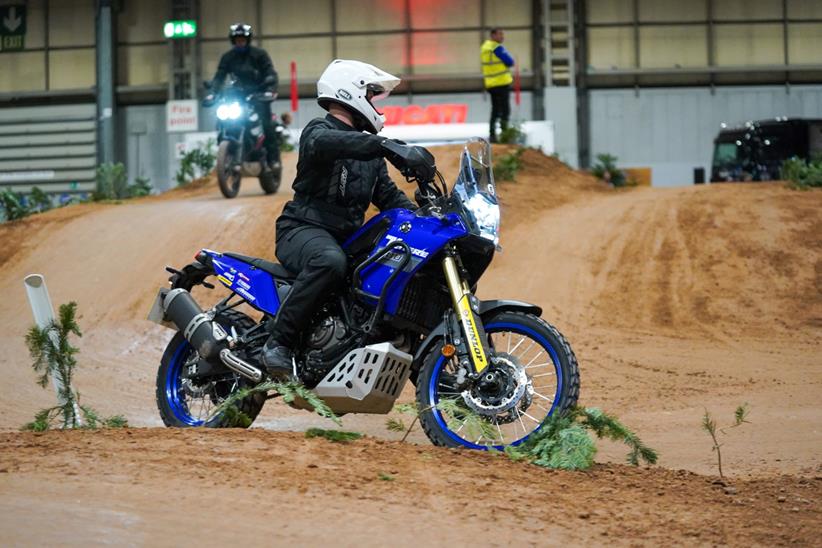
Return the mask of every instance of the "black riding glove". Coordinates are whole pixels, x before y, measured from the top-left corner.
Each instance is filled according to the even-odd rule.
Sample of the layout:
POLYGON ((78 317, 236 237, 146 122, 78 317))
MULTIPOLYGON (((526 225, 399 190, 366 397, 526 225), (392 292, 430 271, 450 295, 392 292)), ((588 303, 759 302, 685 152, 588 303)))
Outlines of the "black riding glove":
POLYGON ((427 182, 432 181, 436 173, 436 169, 435 160, 432 154, 424 147, 409 145, 397 140, 386 139, 382 143, 385 158, 394 165, 405 177, 427 182))

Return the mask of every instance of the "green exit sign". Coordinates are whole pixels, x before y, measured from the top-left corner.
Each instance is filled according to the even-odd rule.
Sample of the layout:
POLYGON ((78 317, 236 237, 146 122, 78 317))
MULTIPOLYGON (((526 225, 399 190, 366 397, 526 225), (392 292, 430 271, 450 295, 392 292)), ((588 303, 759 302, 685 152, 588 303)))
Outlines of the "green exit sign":
POLYGON ((197 26, 195 21, 191 20, 181 20, 179 21, 168 21, 165 23, 163 28, 164 36, 169 39, 188 38, 196 36, 197 26))

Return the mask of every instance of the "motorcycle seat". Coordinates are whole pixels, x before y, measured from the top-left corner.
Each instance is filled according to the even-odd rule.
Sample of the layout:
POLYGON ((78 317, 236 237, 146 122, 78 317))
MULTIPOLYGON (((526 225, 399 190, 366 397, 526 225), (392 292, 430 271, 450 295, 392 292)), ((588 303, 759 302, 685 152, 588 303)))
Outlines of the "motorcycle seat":
POLYGON ((280 279, 289 280, 296 278, 296 274, 288 270, 280 264, 260 258, 257 258, 236 253, 226 252, 223 255, 242 261, 271 274, 276 278, 280 279))

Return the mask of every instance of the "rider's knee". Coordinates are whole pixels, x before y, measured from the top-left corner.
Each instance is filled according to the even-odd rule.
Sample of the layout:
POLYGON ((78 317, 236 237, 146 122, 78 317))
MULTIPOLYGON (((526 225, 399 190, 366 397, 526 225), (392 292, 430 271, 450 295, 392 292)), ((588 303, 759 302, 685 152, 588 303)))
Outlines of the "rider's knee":
POLYGON ((333 278, 336 281, 342 281, 345 277, 347 266, 347 259, 344 253, 339 249, 328 249, 323 251, 319 258, 322 268, 327 272, 328 276, 333 278))

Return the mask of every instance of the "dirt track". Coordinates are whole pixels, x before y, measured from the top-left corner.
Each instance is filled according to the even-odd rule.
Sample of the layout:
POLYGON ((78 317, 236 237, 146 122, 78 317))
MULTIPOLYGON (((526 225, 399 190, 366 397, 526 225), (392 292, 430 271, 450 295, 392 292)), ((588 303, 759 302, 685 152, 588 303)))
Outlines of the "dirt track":
MULTIPOLYGON (((631 540, 745 544, 817 542, 820 535, 820 397, 822 350, 822 192, 793 192, 779 184, 710 186, 669 189, 610 190, 531 151, 516 183, 502 183, 503 249, 481 285, 480 296, 517 298, 542 304, 545 318, 565 332, 581 360, 581 402, 615 412, 661 454, 660 467, 710 474, 715 472, 709 440, 698 425, 706 407, 724 425, 738 403, 750 403, 752 424, 728 431, 722 457, 738 494, 728 495, 703 476, 662 470, 636 471, 613 464, 584 475, 551 473, 478 456, 456 455, 432 449, 422 435, 411 436, 419 447, 365 440, 343 448, 272 431, 326 426, 321 420, 272 402, 257 421, 265 430, 225 433, 152 430, 105 434, 53 433, 41 436, 5 433, 0 440, 1 541, 46 543, 55 532, 73 529, 71 517, 103 518, 84 535, 114 534, 122 542, 172 544, 167 535, 187 526, 208 541, 235 539, 213 525, 218 516, 234 517, 253 544, 276 528, 287 540, 318 543, 310 532, 322 509, 332 510, 320 534, 325 540, 337 530, 346 543, 377 542, 363 531, 382 530, 381 542, 399 541, 508 543, 514 535, 496 536, 501 524, 517 523, 517 537, 529 542, 614 543, 614 537, 631 540), (13 524, 77 498, 91 504, 70 510, 55 531, 14 532, 13 524), (216 499, 220 492, 240 501, 253 491, 260 499, 223 509, 216 499), (397 532, 397 524, 421 505, 417 522, 429 525, 397 532), (156 503, 174 496, 185 500, 179 511, 167 512, 156 503), (383 467, 398 471, 394 483, 373 480, 383 467), (76 473, 47 488, 46 483, 67 470, 76 473), (211 509, 192 518, 186 506, 211 509), (445 474, 453 474, 455 487, 445 485, 445 474), (475 494, 488 482, 479 503, 475 494), (533 478, 535 494, 525 492, 533 478)), ((8 284, 0 305, 0 365, 11 388, 0 401, 0 428, 15 429, 54 397, 35 385, 22 340, 31 317, 20 283, 27 272, 44 273, 55 303, 77 300, 82 314, 81 369, 76 380, 85 401, 105 413, 125 413, 134 426, 159 426, 153 399, 154 374, 161 350, 171 333, 142 321, 157 287, 165 281, 164 264, 184 265, 201 246, 271 256, 274 221, 287 194, 266 198, 247 180, 240 198, 226 202, 213 185, 128 204, 79 206, 1 226, 0 273, 8 284)), ((389 439, 381 416, 345 417, 345 428, 389 439)), ((599 462, 622 462, 624 449, 605 444, 597 457, 599 462)), ((439 163, 453 172, 454 149, 438 150, 439 163)))

